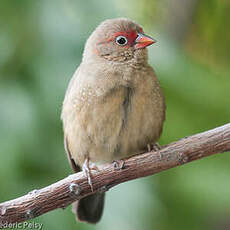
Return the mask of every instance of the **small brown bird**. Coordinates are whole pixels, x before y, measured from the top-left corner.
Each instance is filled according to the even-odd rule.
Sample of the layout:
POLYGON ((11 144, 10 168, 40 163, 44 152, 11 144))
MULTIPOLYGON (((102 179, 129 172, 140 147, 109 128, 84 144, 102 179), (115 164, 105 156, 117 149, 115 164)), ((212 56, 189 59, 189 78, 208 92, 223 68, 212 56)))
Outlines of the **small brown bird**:
MULTIPOLYGON (((105 163, 120 159, 132 155, 143 152, 147 145, 156 143, 161 133, 163 124, 165 117, 165 104, 163 95, 157 78, 152 67, 148 63, 148 56, 146 47, 156 42, 155 40, 144 34, 143 29, 136 23, 128 19, 122 18, 105 20, 96 28, 87 41, 85 47, 82 61, 72 78, 70 82, 64 99, 62 113, 61 117, 63 122, 65 146, 69 161, 74 171, 77 172, 82 169, 88 177, 89 184, 92 185, 89 162, 98 163, 105 163)), ((80 221, 85 221, 89 223, 97 223, 100 219, 103 211, 104 201, 104 194, 96 194, 83 198, 73 204, 73 209, 80 221)))

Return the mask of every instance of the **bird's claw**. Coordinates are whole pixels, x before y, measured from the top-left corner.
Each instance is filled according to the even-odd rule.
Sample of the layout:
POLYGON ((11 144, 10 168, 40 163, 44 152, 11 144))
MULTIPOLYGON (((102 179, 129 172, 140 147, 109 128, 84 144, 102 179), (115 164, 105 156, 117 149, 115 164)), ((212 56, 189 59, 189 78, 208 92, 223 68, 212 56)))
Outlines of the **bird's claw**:
POLYGON ((125 162, 122 160, 117 161, 119 160, 115 160, 114 162, 113 160, 113 165, 115 170, 118 171, 122 169, 124 169, 125 165, 125 162))
POLYGON ((161 149, 161 145, 160 147, 159 143, 155 142, 157 143, 152 144, 148 144, 147 147, 148 152, 153 151, 151 150, 155 151, 159 151, 161 149))

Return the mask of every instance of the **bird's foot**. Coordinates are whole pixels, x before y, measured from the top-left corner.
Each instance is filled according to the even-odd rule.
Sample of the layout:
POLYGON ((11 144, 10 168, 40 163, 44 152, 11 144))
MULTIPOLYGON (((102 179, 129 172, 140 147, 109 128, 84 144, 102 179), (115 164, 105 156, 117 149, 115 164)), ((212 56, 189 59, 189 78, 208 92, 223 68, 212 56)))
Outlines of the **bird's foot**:
POLYGON ((114 162, 113 160, 113 165, 115 170, 118 171, 125 168, 125 164, 124 160, 115 160, 114 162))
POLYGON ((95 163, 91 162, 90 161, 90 166, 89 166, 91 170, 97 171, 97 172, 101 170, 99 168, 95 163))
POLYGON ((90 167, 89 157, 87 157, 84 162, 83 166, 82 167, 83 172, 87 178, 88 180, 88 184, 90 185, 92 193, 94 191, 93 187, 91 174, 91 170, 94 170, 99 171, 98 167, 93 163, 91 163, 91 166, 93 167, 90 167))
POLYGON ((147 146, 148 152, 153 151, 151 150, 155 151, 159 151, 161 149, 161 145, 160 147, 159 143, 155 142, 157 143, 152 144, 148 144, 147 146))

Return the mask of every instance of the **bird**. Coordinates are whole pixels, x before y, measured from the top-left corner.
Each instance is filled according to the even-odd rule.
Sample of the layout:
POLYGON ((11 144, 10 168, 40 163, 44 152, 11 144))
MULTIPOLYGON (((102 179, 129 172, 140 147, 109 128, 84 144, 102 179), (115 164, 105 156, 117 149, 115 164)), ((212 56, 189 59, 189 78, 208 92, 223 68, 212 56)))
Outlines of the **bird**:
MULTIPOLYGON (((93 167, 91 164, 101 165, 122 159, 132 155, 143 153, 151 144, 156 144, 161 134, 165 117, 165 101, 163 93, 157 77, 153 69, 148 62, 148 54, 147 47, 157 41, 145 34, 142 27, 130 19, 124 18, 116 18, 103 21, 92 33, 86 42, 81 63, 75 72, 67 88, 62 107, 61 117, 63 125, 65 150, 70 164, 74 172, 84 171, 87 176, 91 188, 93 189, 93 179, 90 173, 93 167)), ((96 224, 101 218, 103 212, 105 193, 100 192, 83 198, 73 203, 73 212, 77 215, 77 220, 93 224, 96 224)))

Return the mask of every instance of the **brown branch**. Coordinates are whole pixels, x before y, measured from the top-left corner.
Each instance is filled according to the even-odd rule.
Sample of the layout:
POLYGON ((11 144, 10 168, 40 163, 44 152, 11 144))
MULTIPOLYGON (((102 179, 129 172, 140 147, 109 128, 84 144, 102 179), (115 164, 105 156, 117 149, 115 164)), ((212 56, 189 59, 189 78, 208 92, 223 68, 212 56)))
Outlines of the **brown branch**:
MULTIPOLYGON (((126 181, 155 174, 164 170, 171 168, 214 154, 224 152, 230 150, 230 123, 223 126, 202 133, 187 137, 163 147, 161 150, 137 155, 114 164, 105 165, 100 171, 93 171, 92 175, 93 181, 94 192, 102 192, 106 191, 112 187, 126 181)), ((39 190, 35 190, 23 196, 16 199, 0 203, 0 226, 5 223, 10 223, 21 222, 41 215, 52 210, 59 208, 64 208, 76 200, 93 193, 91 190, 86 178, 82 172, 74 174, 53 184, 39 190)))

